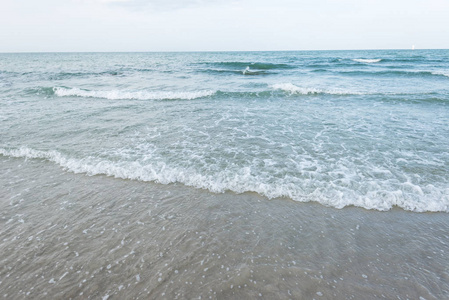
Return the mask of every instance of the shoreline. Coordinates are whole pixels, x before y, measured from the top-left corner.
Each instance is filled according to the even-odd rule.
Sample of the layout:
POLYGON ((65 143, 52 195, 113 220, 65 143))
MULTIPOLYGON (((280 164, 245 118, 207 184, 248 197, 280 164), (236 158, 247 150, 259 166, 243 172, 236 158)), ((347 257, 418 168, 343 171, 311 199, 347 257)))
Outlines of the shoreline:
POLYGON ((301 203, 286 199, 267 199, 251 193, 238 195, 231 193, 216 194, 176 184, 167 185, 69 173, 48 162, 1 157, 0 163, 0 180, 5 188, 0 194, 1 202, 0 260, 4 266, 0 272, 0 293, 8 298, 110 298, 148 298, 157 299, 212 298, 311 299, 357 298, 372 299, 386 297, 440 299, 449 296, 449 266, 445 252, 449 243, 449 217, 447 213, 414 213, 396 208, 386 212, 375 211, 352 207, 337 209, 314 203, 301 203))

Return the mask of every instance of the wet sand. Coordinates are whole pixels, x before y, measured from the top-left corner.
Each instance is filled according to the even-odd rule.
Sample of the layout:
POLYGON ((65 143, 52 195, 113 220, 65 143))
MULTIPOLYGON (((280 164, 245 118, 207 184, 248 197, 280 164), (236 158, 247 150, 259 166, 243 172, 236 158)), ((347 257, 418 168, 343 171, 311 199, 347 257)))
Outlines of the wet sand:
POLYGON ((445 213, 415 213, 396 209, 386 212, 373 211, 352 207, 339 210, 314 203, 300 203, 285 199, 269 200, 255 194, 213 193, 176 184, 168 185, 70 173, 46 161, 0 157, 0 297, 7 299, 227 299, 422 299, 449 299, 449 215, 445 213))

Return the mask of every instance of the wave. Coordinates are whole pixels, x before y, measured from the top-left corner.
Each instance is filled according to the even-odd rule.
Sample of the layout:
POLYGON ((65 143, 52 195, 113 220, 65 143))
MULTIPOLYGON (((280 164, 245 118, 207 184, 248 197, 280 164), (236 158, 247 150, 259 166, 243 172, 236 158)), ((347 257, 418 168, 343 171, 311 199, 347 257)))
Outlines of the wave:
POLYGON ((338 59, 322 59, 306 61, 303 62, 305 67, 310 68, 323 68, 346 67, 351 67, 355 65, 365 65, 381 63, 382 66, 388 68, 394 67, 395 68, 403 68, 405 67, 412 68, 422 64, 423 68, 428 64, 438 65, 446 62, 443 60, 433 60, 429 59, 421 60, 414 58, 386 58, 368 59, 358 58, 354 59, 346 58, 340 58, 338 59))
POLYGON ((118 76, 123 75, 123 72, 117 71, 104 71, 100 72, 62 72, 51 74, 49 74, 48 79, 51 80, 58 80, 74 78, 82 77, 99 76, 118 76))
POLYGON ((149 73, 153 72, 164 73, 175 73, 175 70, 167 70, 154 68, 154 69, 149 68, 127 67, 119 67, 119 68, 107 70, 99 71, 63 71, 59 72, 43 71, 42 70, 30 72, 16 72, 6 71, 0 70, 0 75, 3 74, 9 77, 25 77, 40 80, 62 80, 76 78, 104 77, 122 77, 142 73, 149 73))
POLYGON ((259 70, 264 70, 285 69, 291 69, 296 67, 294 66, 289 64, 279 63, 272 63, 250 62, 240 62, 236 61, 238 62, 212 62, 200 63, 200 65, 207 65, 217 67, 225 67, 235 69, 245 69, 248 67, 259 70))
POLYGON ((60 97, 73 96, 78 97, 101 98, 112 100, 123 100, 127 99, 144 100, 173 100, 178 99, 189 100, 211 96, 217 92, 209 90, 177 92, 171 91, 135 91, 113 90, 105 91, 107 90, 89 90, 74 88, 55 87, 51 89, 55 95, 60 97))
POLYGON ((202 73, 212 74, 223 75, 250 75, 248 76, 255 75, 267 75, 276 74, 275 72, 271 72, 262 70, 254 70, 247 67, 246 69, 242 70, 236 70, 216 69, 203 69, 199 71, 202 73))
POLYGON ((281 90, 285 92, 287 92, 291 94, 310 95, 324 94, 339 95, 361 95, 365 93, 363 93, 352 91, 348 91, 336 89, 332 90, 328 90, 313 88, 306 88, 297 86, 291 83, 281 83, 279 84, 275 84, 271 87, 275 90, 281 90))
POLYGON ((382 59, 383 62, 398 63, 411 63, 415 64, 424 63, 430 63, 434 64, 443 63, 446 61, 443 59, 432 59, 427 57, 419 56, 413 56, 411 57, 404 57, 386 58, 382 59))
MULTIPOLYGON (((302 96, 327 95, 343 96, 360 95, 386 96, 388 97, 377 98, 383 101, 403 101, 409 103, 447 103, 448 99, 447 95, 441 94, 434 92, 411 93, 403 92, 396 92, 356 91, 337 89, 322 89, 310 87, 300 87, 291 83, 281 83, 270 86, 275 91, 281 91, 288 94, 290 97, 295 95, 302 96), (392 94, 397 97, 391 98, 392 94)), ((264 95, 263 93, 259 93, 256 95, 264 95)))
MULTIPOLYGON (((435 92, 411 93, 364 91, 360 91, 337 89, 327 89, 311 87, 302 87, 289 83, 279 83, 269 86, 265 89, 249 91, 223 91, 219 90, 213 91, 209 90, 186 92, 143 91, 133 92, 124 90, 98 91, 85 90, 77 88, 55 87, 42 87, 24 90, 26 94, 35 95, 66 97, 76 97, 99 98, 113 100, 126 100, 130 99, 139 100, 191 100, 210 97, 223 100, 232 99, 267 99, 272 98, 281 99, 285 97, 311 97, 319 95, 339 96, 364 95, 407 96, 406 102, 447 102, 447 95, 435 92), (413 99, 408 97, 413 96, 413 99)), ((393 101, 400 101, 400 98, 394 98, 393 101)), ((383 97, 381 101, 386 101, 383 97)))
POLYGON ((204 63, 200 63, 195 65, 205 65, 210 68, 201 68, 197 70, 197 72, 215 74, 231 74, 251 76, 258 75, 268 75, 277 74, 276 70, 289 69, 295 68, 295 66, 287 64, 279 63, 269 63, 247 62, 208 62, 204 63))
POLYGON ((99 98, 114 100, 126 100, 130 99, 141 100, 174 100, 178 99, 185 100, 191 100, 213 96, 222 99, 236 98, 247 99, 251 99, 289 96, 310 96, 322 94, 335 95, 361 95, 364 93, 339 90, 326 90, 309 87, 310 88, 304 88, 296 86, 291 83, 282 83, 272 85, 268 89, 249 91, 209 91, 209 90, 189 92, 164 92, 160 91, 150 92, 146 91, 136 92, 130 92, 121 90, 101 91, 94 91, 76 88, 56 87, 44 87, 29 89, 25 90, 26 94, 51 96, 55 95, 59 97, 76 97, 99 98))
MULTIPOLYGON (((413 77, 449 77, 449 72, 437 71, 402 70, 391 70, 377 71, 355 70, 327 70, 319 69, 318 72, 322 72, 327 71, 344 75, 352 75, 369 76, 373 75, 374 76, 380 76, 413 77)), ((315 70, 312 71, 315 72, 315 70)))
POLYGON ((366 63, 375 63, 380 62, 383 60, 381 59, 351 59, 355 62, 366 63))
POLYGON ((215 193, 230 191, 237 193, 255 192, 270 199, 283 197, 302 202, 314 201, 328 206, 332 206, 340 209, 349 206, 357 206, 365 208, 386 211, 396 206, 406 210, 421 212, 431 211, 436 212, 449 212, 449 190, 439 189, 431 185, 421 187, 408 182, 402 183, 399 189, 390 190, 378 185, 375 189, 367 191, 367 194, 362 194, 355 190, 339 187, 334 184, 315 182, 313 191, 305 192, 303 188, 290 182, 281 181, 267 182, 252 173, 251 168, 243 167, 232 172, 224 170, 213 174, 201 174, 196 171, 181 167, 173 167, 161 162, 157 162, 144 165, 137 161, 112 161, 90 156, 82 159, 70 158, 55 150, 45 151, 37 150, 26 147, 22 147, 18 149, 8 149, 0 148, 0 155, 15 158, 40 159, 52 162, 70 172, 91 175, 104 175, 116 178, 168 184, 179 182, 185 185, 208 190, 215 193), (416 201, 416 194, 421 197, 416 201), (410 192, 412 197, 407 197, 410 192))
POLYGON ((245 75, 268 75, 269 73, 265 71, 256 70, 250 69, 249 65, 243 72, 242 70, 242 74, 245 75))
POLYGON ((449 77, 449 70, 445 72, 443 71, 434 71, 430 72, 431 74, 439 76, 449 77))

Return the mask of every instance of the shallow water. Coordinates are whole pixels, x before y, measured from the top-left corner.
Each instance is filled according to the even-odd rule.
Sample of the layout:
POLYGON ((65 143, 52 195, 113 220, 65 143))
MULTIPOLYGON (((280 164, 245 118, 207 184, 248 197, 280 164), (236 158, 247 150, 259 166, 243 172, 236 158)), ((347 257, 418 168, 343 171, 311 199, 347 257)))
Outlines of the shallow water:
POLYGON ((270 200, 253 193, 235 194, 231 193, 215 194, 177 184, 167 185, 69 173, 47 161, 1 158, 0 180, 5 186, 0 192, 0 266, 0 290, 5 299, 89 298, 94 299, 154 298, 165 299, 245 299, 249 298, 274 299, 419 299, 443 299, 449 296, 449 266, 447 258, 449 239, 448 215, 444 213, 410 213, 397 208, 385 213, 350 207, 341 210, 312 203, 299 204, 286 198, 270 200))

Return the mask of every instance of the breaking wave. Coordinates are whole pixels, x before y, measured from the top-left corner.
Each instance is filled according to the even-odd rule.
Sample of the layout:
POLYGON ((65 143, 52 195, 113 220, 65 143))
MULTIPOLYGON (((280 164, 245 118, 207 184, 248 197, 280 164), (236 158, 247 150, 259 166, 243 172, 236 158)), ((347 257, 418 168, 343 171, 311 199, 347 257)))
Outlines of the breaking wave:
POLYGON ((439 71, 432 71, 431 74, 439 76, 449 77, 449 69, 447 72, 439 71))
POLYGON ((70 96, 80 97, 101 98, 112 100, 126 99, 147 100, 167 100, 182 99, 189 100, 211 96, 216 92, 209 90, 180 92, 168 91, 135 91, 113 90, 106 91, 104 90, 87 90, 76 88, 53 87, 54 94, 61 97, 70 96))
POLYGON ((297 86, 291 83, 279 83, 281 84, 276 84, 271 87, 275 90, 281 90, 285 92, 287 92, 291 94, 312 95, 322 94, 341 95, 362 95, 363 93, 352 91, 348 91, 336 89, 330 90, 321 89, 313 88, 307 87, 309 88, 301 87, 297 86))
POLYGON ((381 59, 351 59, 355 62, 364 63, 375 63, 380 62, 383 60, 381 59))
POLYGON ((296 67, 294 66, 289 64, 279 63, 273 63, 263 62, 265 63, 257 62, 208 62, 206 63, 202 63, 200 64, 216 67, 224 67, 234 69, 244 69, 248 67, 252 68, 253 69, 264 70, 285 69, 291 69, 296 67))
POLYGON ((318 181, 313 184, 316 188, 306 193, 302 184, 309 185, 309 179, 302 183, 293 184, 286 178, 267 182, 263 176, 254 174, 251 167, 244 167, 234 170, 228 170, 224 169, 216 173, 202 173, 186 167, 169 165, 162 162, 157 162, 144 164, 140 161, 114 161, 90 156, 85 158, 70 158, 55 150, 45 151, 36 150, 26 147, 22 147, 18 149, 6 149, 0 148, 0 155, 16 158, 41 159, 52 162, 71 172, 91 175, 104 175, 116 178, 168 184, 177 182, 200 189, 206 189, 215 193, 230 191, 237 193, 255 192, 270 199, 284 197, 301 202, 315 201, 325 205, 341 209, 347 206, 355 206, 383 211, 390 210, 394 205, 406 210, 419 212, 434 211, 449 212, 449 190, 439 189, 431 185, 425 186, 415 185, 409 182, 402 183, 398 189, 385 186, 380 182, 374 186, 367 184, 366 188, 370 189, 365 193, 332 183, 318 181))

